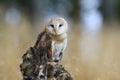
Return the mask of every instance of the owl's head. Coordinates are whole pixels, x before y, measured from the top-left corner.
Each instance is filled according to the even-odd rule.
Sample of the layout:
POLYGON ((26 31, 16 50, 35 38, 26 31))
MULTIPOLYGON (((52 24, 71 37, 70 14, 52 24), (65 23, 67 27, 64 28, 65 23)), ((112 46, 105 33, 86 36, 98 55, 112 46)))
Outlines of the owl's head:
POLYGON ((50 18, 47 22, 45 26, 46 31, 51 34, 54 35, 60 35, 67 32, 68 25, 65 19, 61 18, 50 18))

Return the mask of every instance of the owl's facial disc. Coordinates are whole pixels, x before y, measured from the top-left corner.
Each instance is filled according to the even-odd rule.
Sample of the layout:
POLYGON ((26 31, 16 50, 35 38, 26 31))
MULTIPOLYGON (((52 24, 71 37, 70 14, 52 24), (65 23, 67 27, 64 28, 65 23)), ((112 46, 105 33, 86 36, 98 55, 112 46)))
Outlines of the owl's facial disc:
POLYGON ((64 33, 66 33, 67 29, 67 22, 62 18, 53 18, 49 20, 46 28, 49 33, 55 35, 60 35, 64 33))

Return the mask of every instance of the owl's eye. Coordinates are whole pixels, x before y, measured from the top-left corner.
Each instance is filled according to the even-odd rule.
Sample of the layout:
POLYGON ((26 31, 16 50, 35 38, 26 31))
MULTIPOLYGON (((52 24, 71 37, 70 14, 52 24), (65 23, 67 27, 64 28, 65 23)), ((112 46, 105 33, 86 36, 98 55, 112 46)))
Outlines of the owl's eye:
POLYGON ((54 28, 54 25, 53 24, 49 25, 53 28, 54 28))
POLYGON ((62 27, 63 25, 64 24, 60 24, 59 27, 62 27))

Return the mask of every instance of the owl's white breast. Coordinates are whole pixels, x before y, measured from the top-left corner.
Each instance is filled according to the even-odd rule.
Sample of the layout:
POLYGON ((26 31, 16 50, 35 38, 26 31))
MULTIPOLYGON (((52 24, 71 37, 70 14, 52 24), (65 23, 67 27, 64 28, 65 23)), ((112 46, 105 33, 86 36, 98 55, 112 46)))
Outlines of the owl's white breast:
POLYGON ((57 60, 55 59, 59 60, 60 57, 59 56, 62 51, 63 51, 65 43, 66 40, 64 40, 61 42, 55 41, 57 40, 52 40, 52 50, 53 56, 53 60, 57 60))

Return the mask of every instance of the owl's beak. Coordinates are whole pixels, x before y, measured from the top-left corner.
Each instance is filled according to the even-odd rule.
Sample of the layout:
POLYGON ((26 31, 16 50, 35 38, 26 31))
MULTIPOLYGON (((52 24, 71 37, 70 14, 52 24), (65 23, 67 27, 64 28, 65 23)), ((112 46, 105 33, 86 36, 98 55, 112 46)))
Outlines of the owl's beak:
POLYGON ((54 27, 54 31, 57 35, 58 34, 55 28, 54 27))

